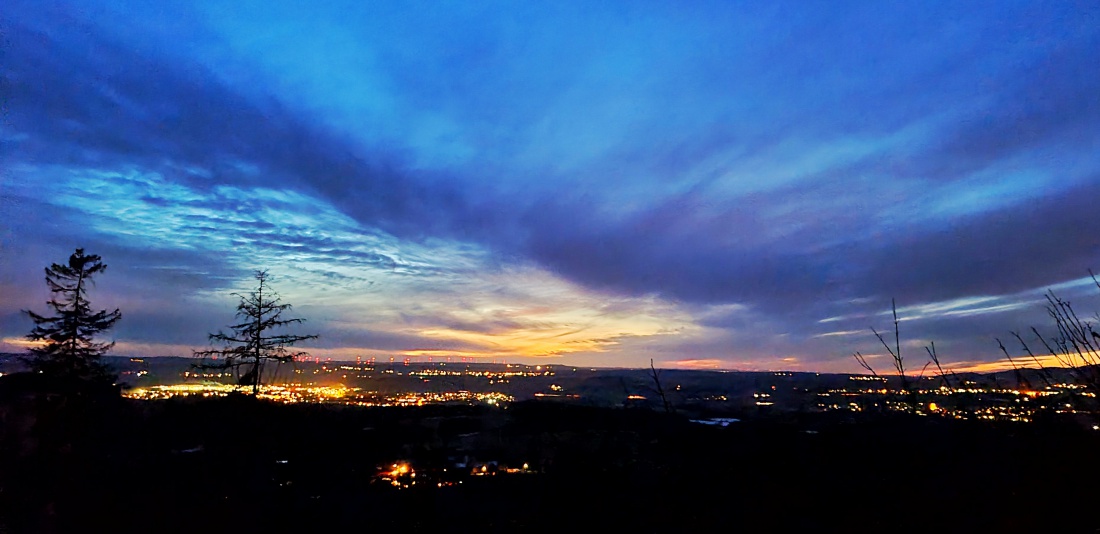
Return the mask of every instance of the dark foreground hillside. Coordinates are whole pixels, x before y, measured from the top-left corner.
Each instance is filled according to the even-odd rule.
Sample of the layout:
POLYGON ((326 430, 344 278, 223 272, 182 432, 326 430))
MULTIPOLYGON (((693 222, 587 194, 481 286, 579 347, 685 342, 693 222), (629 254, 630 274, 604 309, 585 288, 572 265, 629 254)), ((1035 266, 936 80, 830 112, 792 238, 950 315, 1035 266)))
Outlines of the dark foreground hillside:
POLYGON ((1100 524, 1090 505, 1100 494, 1094 432, 1078 425, 975 424, 928 418, 872 416, 860 421, 815 415, 736 422, 727 427, 700 425, 683 418, 640 409, 607 409, 544 403, 517 403, 506 408, 442 407, 359 409, 319 405, 278 405, 240 397, 144 403, 88 393, 72 396, 5 393, 2 399, 1 532, 266 532, 338 530, 386 532, 519 531, 709 532, 718 530, 977 531, 1094 531, 1100 524), (423 483, 401 490, 375 476, 399 462, 419 471, 423 483))

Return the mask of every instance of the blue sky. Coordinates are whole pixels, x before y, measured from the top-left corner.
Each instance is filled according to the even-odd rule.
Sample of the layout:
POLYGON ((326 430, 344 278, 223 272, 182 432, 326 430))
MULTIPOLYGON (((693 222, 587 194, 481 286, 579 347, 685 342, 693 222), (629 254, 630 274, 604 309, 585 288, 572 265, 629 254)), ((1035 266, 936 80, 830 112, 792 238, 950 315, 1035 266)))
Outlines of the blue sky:
POLYGON ((897 300, 909 349, 935 341, 944 360, 969 364, 999 359, 994 337, 1045 322, 1042 291, 1053 287, 1089 314, 1100 306, 1087 269, 1100 267, 1100 68, 1100 4, 1093 2, 522 2, 158 2, 77 3, 15 1, 1 14, 3 110, 0 141, 0 350, 19 350, 30 323, 20 309, 42 310, 47 296, 40 269, 83 246, 110 265, 92 293, 97 305, 122 308, 124 317, 112 333, 118 354, 188 354, 233 317, 233 291, 248 288, 252 269, 269 269, 275 287, 320 337, 307 348, 323 357, 458 357, 611 366, 665 365, 749 369, 852 370, 852 351, 879 356, 870 328, 888 329, 891 298, 897 300))

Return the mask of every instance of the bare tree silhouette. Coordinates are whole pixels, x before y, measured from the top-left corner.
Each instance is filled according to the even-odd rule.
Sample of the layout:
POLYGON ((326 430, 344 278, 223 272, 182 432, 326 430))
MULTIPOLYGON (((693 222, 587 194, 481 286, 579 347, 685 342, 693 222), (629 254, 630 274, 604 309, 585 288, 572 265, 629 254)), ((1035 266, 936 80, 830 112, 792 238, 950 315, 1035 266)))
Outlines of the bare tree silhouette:
POLYGON ((318 338, 314 335, 272 334, 271 330, 305 322, 303 318, 284 318, 282 313, 292 308, 290 304, 283 304, 278 294, 268 286, 268 272, 257 270, 254 274, 257 284, 256 289, 247 294, 233 293, 240 299, 236 315, 240 322, 230 326, 231 333, 220 332, 209 335, 210 341, 224 343, 225 348, 195 351, 193 355, 203 359, 196 367, 207 369, 233 370, 239 385, 250 385, 254 396, 258 393, 266 364, 273 361, 278 364, 293 362, 297 357, 309 355, 304 351, 292 352, 287 349, 300 341, 318 338))
POLYGON ((871 329, 874 334, 886 349, 892 358, 894 367, 898 375, 901 385, 903 391, 908 390, 908 382, 905 373, 904 363, 900 348, 899 322, 896 310, 896 304, 894 298, 891 301, 895 334, 895 348, 892 349, 881 334, 872 326, 871 329))
POLYGON ((859 365, 873 376, 877 378, 878 376, 876 372, 866 359, 866 358, 861 352, 857 351, 853 353, 853 356, 859 365))
POLYGON ((655 391, 661 400, 665 413, 672 413, 672 406, 662 386, 660 379, 660 372, 655 368, 653 359, 650 360, 650 377, 654 383, 655 391))
POLYGON ((925 346, 925 349, 928 354, 932 364, 934 364, 941 379, 943 386, 950 387, 950 382, 948 378, 948 374, 943 368, 936 349, 934 341, 932 341, 929 346, 925 346))
MULTIPOLYGON (((1096 332, 1093 322, 1080 317, 1070 302, 1056 295, 1052 290, 1048 290, 1045 296, 1047 301, 1046 310, 1053 322, 1055 330, 1053 334, 1044 335, 1034 325, 1030 329, 1035 338, 1060 366, 1069 369, 1077 381, 1094 393, 1100 394, 1100 333, 1096 332)), ((1024 352, 1039 366, 1040 374, 1048 384, 1052 381, 1049 371, 1035 355, 1027 341, 1017 332, 1012 332, 1024 352)), ((1095 285, 1100 289, 1100 283, 1090 269, 1089 273, 1095 285)), ((1013 364, 1016 367, 1007 350, 1001 345, 1002 350, 1013 364)), ((1100 314, 1095 319, 1100 320, 1100 314)))

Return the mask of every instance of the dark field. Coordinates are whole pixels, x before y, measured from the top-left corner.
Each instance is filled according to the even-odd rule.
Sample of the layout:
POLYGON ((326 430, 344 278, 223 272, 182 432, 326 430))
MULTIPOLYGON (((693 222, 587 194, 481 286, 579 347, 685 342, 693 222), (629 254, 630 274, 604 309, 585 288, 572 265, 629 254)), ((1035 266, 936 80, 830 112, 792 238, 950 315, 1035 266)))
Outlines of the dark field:
POLYGON ((1088 505, 1097 498, 1097 436, 1085 426, 1065 424, 980 423, 911 416, 805 414, 745 420, 726 427, 699 425, 682 417, 644 409, 587 407, 543 402, 520 402, 504 408, 449 406, 373 409, 264 403, 245 397, 144 402, 85 394, 69 398, 9 395, 3 403, 2 527, 11 532, 79 532, 472 531, 560 530, 564 531, 667 532, 745 530, 1093 531, 1100 523, 1088 505), (399 490, 375 479, 380 467, 404 460, 419 471, 422 484, 399 490), (500 470, 496 475, 470 476, 470 468, 481 463, 500 470), (508 474, 503 468, 528 463, 526 472, 508 474))

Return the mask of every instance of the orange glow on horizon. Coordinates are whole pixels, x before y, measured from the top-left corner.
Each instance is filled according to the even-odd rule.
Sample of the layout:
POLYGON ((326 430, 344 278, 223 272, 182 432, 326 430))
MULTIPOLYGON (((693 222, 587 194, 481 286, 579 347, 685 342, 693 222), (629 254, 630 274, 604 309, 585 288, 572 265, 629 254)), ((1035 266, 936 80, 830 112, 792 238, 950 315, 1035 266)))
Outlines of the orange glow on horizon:
POLYGON ((663 364, 668 366, 692 370, 697 370, 718 369, 722 368, 724 361, 717 359, 685 359, 683 360, 678 360, 663 362, 663 364))
MULTIPOLYGON (((949 370, 955 372, 964 372, 989 373, 1013 370, 1014 365, 1007 358, 990 362, 963 362, 955 365, 949 366, 949 370)), ((1056 355, 1045 355, 1043 356, 1038 356, 1034 359, 1027 357, 1019 358, 1021 357, 1012 358, 1015 363, 1015 368, 1026 369, 1039 369, 1036 360, 1045 368, 1065 368, 1066 366, 1056 355)))

